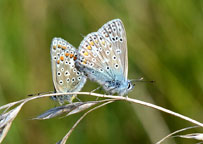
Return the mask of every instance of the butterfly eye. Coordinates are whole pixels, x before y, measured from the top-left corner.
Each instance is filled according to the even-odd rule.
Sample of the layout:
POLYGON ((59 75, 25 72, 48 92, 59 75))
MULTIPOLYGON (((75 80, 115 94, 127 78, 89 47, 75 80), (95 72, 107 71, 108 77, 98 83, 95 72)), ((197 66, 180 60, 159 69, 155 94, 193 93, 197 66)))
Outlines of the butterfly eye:
POLYGON ((128 85, 128 89, 131 89, 131 83, 129 81, 128 85))

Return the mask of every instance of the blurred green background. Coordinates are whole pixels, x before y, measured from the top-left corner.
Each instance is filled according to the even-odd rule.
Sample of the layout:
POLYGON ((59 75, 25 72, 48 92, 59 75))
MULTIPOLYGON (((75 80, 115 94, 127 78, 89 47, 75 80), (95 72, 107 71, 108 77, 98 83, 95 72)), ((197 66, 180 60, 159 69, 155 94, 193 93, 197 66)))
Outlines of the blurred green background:
MULTIPOLYGON (((28 94, 53 90, 50 59, 50 44, 53 37, 61 37, 65 39, 76 47, 78 47, 83 38, 81 35, 86 35, 91 32, 96 31, 106 22, 119 17, 123 22, 126 29, 128 42, 129 60, 129 78, 134 79, 143 77, 147 80, 156 80, 155 84, 142 83, 138 83, 134 89, 129 95, 130 97, 150 102, 180 113, 202 122, 203 122, 203 8, 203 0, 108 0, 10 0, 0 0, 0 74, 0 105, 26 98, 28 94)), ((78 126, 72 134, 68 142, 72 144, 104 144, 108 143, 125 144, 136 144, 154 143, 173 131, 194 125, 190 123, 170 115, 139 105, 122 102, 115 102, 97 110, 88 115, 78 126)), ((3 143, 14 144, 48 144, 55 143, 64 136, 81 114, 77 114, 66 118, 60 119, 57 118, 44 121, 34 121, 29 120, 48 109, 56 106, 56 103, 47 98, 31 101, 25 105, 15 120, 6 138, 3 143)), ((170 139, 164 142, 169 144, 180 143, 189 144, 197 142, 193 140, 185 140, 178 138, 170 139)), ((88 81, 82 91, 90 91, 97 87, 93 82, 88 81)), ((201 128, 182 133, 202 132, 201 128)), ((83 99, 88 96, 78 96, 83 99)))

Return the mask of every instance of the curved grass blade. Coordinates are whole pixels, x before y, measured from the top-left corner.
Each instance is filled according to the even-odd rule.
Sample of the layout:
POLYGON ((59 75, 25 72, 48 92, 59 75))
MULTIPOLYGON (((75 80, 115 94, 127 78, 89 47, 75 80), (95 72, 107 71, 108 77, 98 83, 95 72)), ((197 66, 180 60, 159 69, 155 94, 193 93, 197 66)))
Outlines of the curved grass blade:
POLYGON ((87 102, 76 102, 74 103, 61 106, 50 109, 42 114, 38 116, 35 118, 32 119, 37 120, 43 120, 52 118, 66 114, 66 116, 72 115, 73 114, 78 113, 87 109, 94 105, 104 101, 89 101, 87 102))
POLYGON ((21 109, 22 107, 25 103, 25 102, 21 103, 20 105, 13 109, 8 112, 1 115, 0 116, 0 143, 1 143, 7 134, 13 121, 21 109))

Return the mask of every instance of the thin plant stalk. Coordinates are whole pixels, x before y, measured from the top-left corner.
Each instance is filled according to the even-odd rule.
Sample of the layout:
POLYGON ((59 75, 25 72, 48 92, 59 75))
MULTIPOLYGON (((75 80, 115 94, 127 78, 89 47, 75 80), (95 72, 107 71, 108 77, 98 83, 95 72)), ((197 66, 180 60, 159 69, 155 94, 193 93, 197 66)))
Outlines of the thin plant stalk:
POLYGON ((60 142, 56 143, 59 144, 65 144, 71 134, 76 127, 85 116, 91 112, 101 107, 106 105, 115 101, 116 100, 111 100, 107 102, 106 102, 91 109, 82 115, 76 122, 73 126, 63 138, 60 142))

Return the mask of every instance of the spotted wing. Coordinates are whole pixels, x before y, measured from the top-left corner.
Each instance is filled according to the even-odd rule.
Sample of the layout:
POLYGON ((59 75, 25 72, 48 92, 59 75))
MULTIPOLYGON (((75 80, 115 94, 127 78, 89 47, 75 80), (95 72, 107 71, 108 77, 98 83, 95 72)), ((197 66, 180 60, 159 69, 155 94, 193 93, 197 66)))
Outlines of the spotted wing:
MULTIPOLYGON (((51 49, 51 59, 52 71, 52 75, 54 86, 57 93, 62 92, 60 93, 67 92, 73 92, 80 91, 81 89, 84 85, 86 81, 86 76, 84 76, 83 72, 78 71, 75 66, 75 60, 77 59, 77 55, 76 50, 73 46, 66 41, 60 38, 55 38, 52 40, 51 49)), ((64 100, 71 102, 73 97, 71 96, 73 95, 67 95, 66 96, 56 97, 51 97, 59 101, 59 103, 63 103, 64 100)))
POLYGON ((127 79, 127 71, 129 70, 125 70, 128 68, 127 64, 128 62, 126 57, 127 55, 126 37, 124 28, 122 22, 119 20, 112 20, 100 28, 98 32, 94 32, 87 35, 81 43, 79 47, 78 54, 79 52, 80 57, 77 61, 77 65, 87 74, 90 79, 96 81, 102 85, 107 81, 112 81, 116 79, 120 80, 121 81, 125 79, 127 79))
POLYGON ((117 59, 119 59, 120 60, 123 72, 123 76, 124 75, 126 80, 127 80, 128 74, 128 56, 127 45, 127 41, 126 32, 123 24, 121 20, 119 19, 114 19, 103 25, 98 31, 98 32, 110 42, 111 42, 114 53, 117 55, 117 59))

